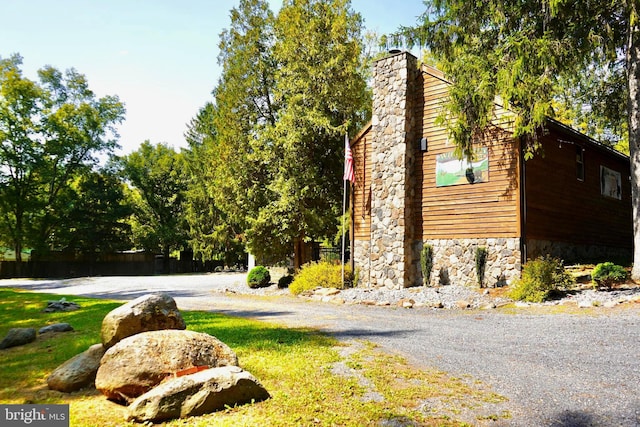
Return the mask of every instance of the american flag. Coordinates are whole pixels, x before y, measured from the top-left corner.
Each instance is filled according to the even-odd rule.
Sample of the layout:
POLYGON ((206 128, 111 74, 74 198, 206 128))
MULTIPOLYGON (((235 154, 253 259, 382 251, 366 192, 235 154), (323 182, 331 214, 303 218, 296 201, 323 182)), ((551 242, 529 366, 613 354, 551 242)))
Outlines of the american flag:
POLYGON ((348 181, 355 182, 354 166, 353 161, 353 156, 351 151, 349 142, 348 135, 345 135, 345 156, 344 175, 343 179, 348 181))

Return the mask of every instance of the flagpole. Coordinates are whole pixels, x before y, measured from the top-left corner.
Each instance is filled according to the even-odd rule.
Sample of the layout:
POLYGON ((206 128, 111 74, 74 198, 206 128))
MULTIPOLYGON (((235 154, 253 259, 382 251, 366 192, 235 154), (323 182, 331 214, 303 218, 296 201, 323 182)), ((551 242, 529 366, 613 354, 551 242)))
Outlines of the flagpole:
POLYGON ((345 280, 345 220, 346 204, 347 184, 347 180, 343 179, 343 199, 342 222, 342 249, 341 254, 342 276, 342 288, 344 288, 345 280))
POLYGON ((345 158, 343 182, 344 182, 343 189, 343 200, 342 223, 342 247, 341 254, 342 276, 342 286, 344 289, 345 277, 345 219, 346 213, 347 191, 347 181, 351 182, 355 182, 353 159, 349 143, 348 133, 345 133, 345 158))

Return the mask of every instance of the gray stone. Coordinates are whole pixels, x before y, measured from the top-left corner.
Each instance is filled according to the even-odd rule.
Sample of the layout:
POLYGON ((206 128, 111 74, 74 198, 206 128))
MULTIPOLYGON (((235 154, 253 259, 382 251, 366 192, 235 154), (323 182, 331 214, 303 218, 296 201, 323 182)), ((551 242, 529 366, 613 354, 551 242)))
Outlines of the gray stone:
POLYGON ((185 329, 186 325, 177 307, 175 300, 166 293, 156 293, 142 296, 113 310, 105 316, 102 323, 101 332, 101 339, 104 346, 108 349, 124 338, 143 332, 168 329, 176 329, 181 330, 185 329))
POLYGON ((208 334, 185 330, 159 330, 140 333, 124 339, 107 350, 101 361, 95 380, 96 388, 111 400, 127 403, 161 383, 167 376, 182 370, 201 366, 214 367, 233 365, 238 366, 238 359, 232 349, 216 338, 208 334))
POLYGON ((11 328, 8 332, 4 339, 0 343, 0 349, 4 349, 8 348, 22 345, 30 343, 36 340, 37 334, 35 328, 11 328))
POLYGON ((55 323, 57 324, 53 324, 40 328, 38 332, 39 334, 43 334, 51 332, 65 332, 74 331, 74 328, 68 323, 55 323))
POLYGON ((85 351, 75 356, 64 363, 54 370, 47 379, 48 389, 69 393, 93 385, 100 362, 105 352, 105 350, 102 344, 95 344, 85 351))
POLYGON ((64 297, 59 300, 55 301, 47 301, 47 307, 42 312, 65 312, 78 310, 80 307, 80 305, 74 302, 67 301, 64 297))
POLYGON ((254 376, 238 367, 229 366, 209 369, 193 374, 171 379, 137 398, 128 408, 127 420, 142 422, 159 422, 171 419, 202 415, 225 409, 224 407, 262 401, 268 399, 270 395, 254 376))

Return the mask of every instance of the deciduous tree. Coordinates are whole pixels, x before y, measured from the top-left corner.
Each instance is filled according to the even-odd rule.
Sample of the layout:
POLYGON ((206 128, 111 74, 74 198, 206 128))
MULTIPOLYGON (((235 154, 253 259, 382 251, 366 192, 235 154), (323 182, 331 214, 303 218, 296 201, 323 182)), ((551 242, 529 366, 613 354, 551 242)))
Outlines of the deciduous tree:
POLYGON ((65 221, 59 225, 50 239, 52 247, 67 250, 77 251, 86 255, 93 255, 131 249, 131 227, 128 221, 133 211, 131 206, 125 198, 124 184, 120 178, 115 172, 106 169, 92 172, 77 177, 71 185, 68 193, 69 197, 65 221))
POLYGON ((134 216, 132 222, 133 241, 137 247, 152 251, 157 251, 163 254, 165 263, 164 269, 167 273, 169 269, 169 258, 172 251, 183 249, 188 239, 188 230, 184 213, 184 202, 187 183, 184 161, 182 155, 166 144, 161 144, 152 145, 149 141, 145 141, 136 151, 120 158, 120 162, 123 175, 132 186, 131 199, 134 210, 134 216))
POLYGON ((89 88, 85 77, 72 69, 62 73, 49 65, 38 71, 39 83, 23 77, 21 67, 22 59, 18 54, 5 59, 0 58, 0 227, 4 241, 15 248, 17 262, 21 261, 21 251, 25 244, 34 249, 48 249, 49 240, 67 211, 69 186, 78 175, 90 171, 97 163, 96 154, 110 154, 117 145, 117 133, 114 127, 124 119, 124 105, 114 96, 97 97, 89 88))

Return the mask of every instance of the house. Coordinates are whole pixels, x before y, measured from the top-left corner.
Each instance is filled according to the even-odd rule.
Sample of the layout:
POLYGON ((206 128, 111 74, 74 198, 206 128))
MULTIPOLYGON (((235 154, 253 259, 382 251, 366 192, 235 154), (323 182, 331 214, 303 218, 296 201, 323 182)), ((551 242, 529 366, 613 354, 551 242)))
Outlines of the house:
POLYGON ((422 284, 420 253, 425 243, 433 247, 433 267, 430 283, 476 284, 475 256, 478 246, 488 250, 484 281, 487 286, 499 286, 518 276, 525 261, 546 254, 561 258, 567 263, 600 260, 631 260, 633 244, 629 158, 550 118, 540 139, 543 150, 525 162, 521 141, 512 137, 512 115, 497 104, 493 125, 486 133, 484 143, 477 147, 473 165, 459 160, 454 154, 454 145, 444 128, 435 123, 449 84, 440 71, 424 65, 418 66, 417 59, 408 52, 398 52, 374 63, 372 121, 351 142, 356 178, 351 194, 352 223, 351 245, 354 263, 363 286, 400 288, 422 284))

